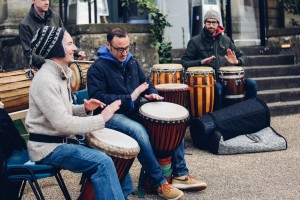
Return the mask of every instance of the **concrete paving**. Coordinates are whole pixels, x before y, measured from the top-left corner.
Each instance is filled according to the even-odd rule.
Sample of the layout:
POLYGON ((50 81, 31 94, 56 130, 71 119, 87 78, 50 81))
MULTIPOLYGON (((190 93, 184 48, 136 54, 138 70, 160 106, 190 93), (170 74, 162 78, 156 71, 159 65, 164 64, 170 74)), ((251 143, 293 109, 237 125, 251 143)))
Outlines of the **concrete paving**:
MULTIPOLYGON (((199 192, 185 192, 182 199, 195 200, 203 199, 204 200, 294 200, 300 200, 300 114, 294 115, 271 117, 271 126, 280 134, 285 137, 288 143, 288 150, 261 153, 230 155, 215 155, 211 153, 194 148, 192 142, 188 128, 185 138, 186 147, 185 156, 188 167, 191 175, 206 182, 209 186, 206 190, 199 192)), ((39 182, 41 186, 46 199, 55 200, 64 199, 62 194, 54 178, 50 178, 39 182)), ((66 183, 72 199, 78 199, 80 186, 79 182, 81 175, 66 171, 62 171, 63 176, 66 183)), ((138 179, 141 166, 136 159, 130 170, 136 189, 138 185, 138 179)), ((35 199, 31 190, 27 186, 23 199, 35 199)), ((162 200, 161 196, 150 194, 145 194, 145 199, 154 200, 162 200)), ((129 200, 138 200, 137 195, 130 195, 129 200)))

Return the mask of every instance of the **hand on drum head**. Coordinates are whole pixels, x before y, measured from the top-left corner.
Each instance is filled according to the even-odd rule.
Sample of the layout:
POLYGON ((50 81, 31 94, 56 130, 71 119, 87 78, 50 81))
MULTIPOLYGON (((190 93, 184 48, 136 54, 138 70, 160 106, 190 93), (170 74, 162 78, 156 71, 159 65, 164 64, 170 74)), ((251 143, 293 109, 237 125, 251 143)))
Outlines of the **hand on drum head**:
POLYGON ((88 100, 84 99, 84 105, 86 110, 88 111, 92 111, 99 107, 103 108, 105 108, 103 107, 107 105, 102 102, 98 100, 94 99, 92 99, 88 100))
POLYGON ((225 57, 229 63, 234 64, 234 65, 238 64, 238 62, 235 52, 230 49, 227 49, 227 55, 225 55, 225 57))
POLYGON ((149 95, 147 95, 143 96, 148 100, 162 100, 165 98, 157 94, 153 93, 149 95))
POLYGON ((212 60, 216 58, 214 55, 213 56, 206 58, 202 60, 201 61, 202 66, 203 64, 207 64, 211 62, 212 60))
POLYGON ((106 123, 120 107, 121 103, 121 100, 117 100, 115 101, 104 108, 104 109, 101 113, 101 115, 106 123))
POLYGON ((147 89, 148 89, 149 85, 147 82, 145 82, 143 83, 136 88, 131 95, 132 101, 135 101, 139 96, 139 95, 147 89))

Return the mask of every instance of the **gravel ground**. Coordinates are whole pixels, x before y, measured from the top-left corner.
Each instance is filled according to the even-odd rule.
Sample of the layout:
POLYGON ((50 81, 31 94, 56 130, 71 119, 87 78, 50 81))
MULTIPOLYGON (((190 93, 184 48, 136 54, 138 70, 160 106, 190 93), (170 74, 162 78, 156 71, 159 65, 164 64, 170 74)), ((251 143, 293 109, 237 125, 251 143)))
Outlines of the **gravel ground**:
MULTIPOLYGON (((221 199, 232 200, 288 200, 296 200, 300 199, 300 136, 299 132, 300 128, 300 114, 295 115, 271 117, 271 126, 280 134, 285 137, 288 143, 288 149, 283 151, 278 151, 262 153, 231 155, 215 155, 208 152, 197 149, 192 146, 192 142, 188 128, 185 138, 186 147, 185 156, 188 167, 192 175, 207 182, 208 186, 206 190, 199 192, 186 192, 182 199, 196 200, 200 199, 207 200, 217 200, 221 199)), ((46 199, 52 200, 57 200, 64 199, 55 179, 53 178, 48 178, 39 182, 46 199)), ((72 199, 78 199, 80 186, 79 182, 81 175, 66 171, 61 171, 72 199)), ((138 184, 138 179, 141 166, 136 158, 130 170, 136 189, 138 184)), ((31 199, 35 199, 31 189, 27 186, 23 199, 27 200, 31 199)), ((158 200, 163 199, 157 195, 145 194, 145 199, 158 200)), ((140 199, 135 195, 131 195, 128 199, 133 200, 140 199)))

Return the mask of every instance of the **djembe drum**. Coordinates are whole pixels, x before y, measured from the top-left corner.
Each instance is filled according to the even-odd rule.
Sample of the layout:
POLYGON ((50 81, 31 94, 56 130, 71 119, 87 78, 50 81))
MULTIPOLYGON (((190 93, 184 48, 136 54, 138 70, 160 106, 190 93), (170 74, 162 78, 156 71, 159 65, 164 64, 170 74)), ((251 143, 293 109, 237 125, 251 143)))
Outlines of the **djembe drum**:
POLYGON ((152 81, 153 85, 168 83, 183 83, 183 68, 181 64, 156 64, 152 67, 151 71, 152 75, 152 81))
POLYGON ((164 97, 164 101, 167 102, 178 104, 186 108, 189 108, 189 87, 187 86, 189 85, 177 83, 179 84, 175 84, 169 83, 171 84, 161 84, 155 85, 155 87, 157 90, 160 96, 164 97))
POLYGON ((171 157, 174 151, 181 143, 184 137, 187 125, 187 121, 189 120, 189 113, 187 109, 180 105, 172 103, 166 102, 151 102, 145 104, 140 107, 139 111, 141 122, 145 127, 148 131, 150 141, 154 152, 167 178, 168 182, 171 182, 172 169, 171 168, 171 157))
POLYGON ((241 67, 233 66, 229 66, 227 67, 223 67, 219 68, 218 73, 218 77, 220 81, 224 88, 223 90, 224 92, 224 99, 223 97, 224 106, 228 106, 239 102, 244 100, 245 95, 244 92, 244 69, 241 67))
POLYGON ((26 73, 30 70, 26 69, 28 70, 19 70, 8 72, 0 72, 0 100, 4 105, 4 110, 7 112, 13 112, 26 109, 29 107, 29 88, 32 80, 26 76, 26 73))
POLYGON ((203 115, 213 111, 214 99, 214 87, 215 81, 214 76, 214 72, 213 68, 209 67, 191 67, 187 69, 186 74, 187 74, 186 81, 187 85, 189 85, 190 89, 190 111, 193 118, 195 118, 203 115))
MULTIPOLYGON (((130 168, 135 158, 138 154, 140 150, 138 143, 132 138, 122 133, 108 128, 104 128, 103 130, 94 131, 86 134, 86 137, 88 145, 93 148, 98 149, 111 157, 114 163, 120 182, 124 179, 130 168)), ((94 199, 94 195, 92 185, 89 180, 87 180, 78 199, 83 200, 90 200, 94 199)))
POLYGON ((72 92, 76 92, 78 90, 84 89, 86 88, 87 76, 87 71, 93 63, 95 61, 87 61, 77 60, 69 64, 71 71, 72 69, 72 75, 70 81, 71 88, 72 92))

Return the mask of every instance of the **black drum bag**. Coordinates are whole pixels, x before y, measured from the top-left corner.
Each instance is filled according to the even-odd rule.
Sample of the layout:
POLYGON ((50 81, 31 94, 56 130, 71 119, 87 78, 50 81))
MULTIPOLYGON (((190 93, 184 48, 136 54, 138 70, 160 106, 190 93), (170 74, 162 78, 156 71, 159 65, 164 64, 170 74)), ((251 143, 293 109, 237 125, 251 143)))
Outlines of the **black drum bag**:
POLYGON ((269 110, 267 106, 262 100, 258 99, 249 99, 244 101, 243 101, 224 108, 208 114, 197 118, 192 121, 190 127, 190 132, 195 146, 201 149, 208 149, 209 145, 216 142, 210 140, 220 140, 220 138, 215 138, 214 134, 215 130, 221 133, 220 137, 223 136, 224 141, 240 135, 249 134, 259 131, 262 129, 270 126, 270 114, 269 110))

